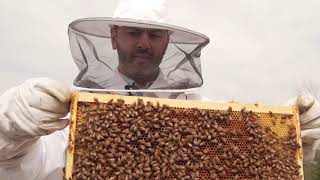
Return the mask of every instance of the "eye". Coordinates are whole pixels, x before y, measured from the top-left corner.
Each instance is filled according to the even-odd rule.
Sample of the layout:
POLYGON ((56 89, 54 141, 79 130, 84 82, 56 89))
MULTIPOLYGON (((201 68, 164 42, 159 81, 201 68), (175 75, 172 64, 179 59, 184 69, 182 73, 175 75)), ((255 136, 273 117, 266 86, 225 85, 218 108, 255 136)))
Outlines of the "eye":
POLYGON ((161 34, 155 33, 150 33, 150 35, 149 33, 150 37, 154 38, 158 38, 162 37, 161 34))
POLYGON ((162 32, 160 31, 153 31, 155 32, 150 32, 149 35, 151 38, 162 38, 166 35, 162 32))
POLYGON ((141 33, 141 31, 134 29, 130 29, 126 31, 126 32, 132 36, 136 37, 140 35, 141 33))

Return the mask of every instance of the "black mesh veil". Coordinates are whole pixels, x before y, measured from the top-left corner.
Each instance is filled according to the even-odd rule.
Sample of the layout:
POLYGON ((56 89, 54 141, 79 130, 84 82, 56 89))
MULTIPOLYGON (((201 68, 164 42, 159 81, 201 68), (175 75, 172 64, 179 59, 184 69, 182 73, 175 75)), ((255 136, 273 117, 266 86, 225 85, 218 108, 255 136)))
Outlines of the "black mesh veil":
POLYGON ((84 89, 119 92, 127 92, 131 91, 138 92, 180 92, 187 91, 191 89, 199 88, 203 83, 200 58, 202 48, 209 43, 209 39, 205 36, 199 33, 175 26, 150 22, 135 21, 128 19, 115 21, 113 18, 89 18, 77 20, 71 23, 68 30, 69 36, 70 46, 73 58, 80 71, 74 82, 74 86, 80 89, 84 89), (119 73, 117 69, 118 63, 118 58, 117 51, 113 50, 111 45, 110 28, 112 25, 137 27, 157 29, 167 29, 170 33, 170 38, 168 46, 160 65, 160 70, 159 77, 146 89, 128 89, 128 84, 119 73))

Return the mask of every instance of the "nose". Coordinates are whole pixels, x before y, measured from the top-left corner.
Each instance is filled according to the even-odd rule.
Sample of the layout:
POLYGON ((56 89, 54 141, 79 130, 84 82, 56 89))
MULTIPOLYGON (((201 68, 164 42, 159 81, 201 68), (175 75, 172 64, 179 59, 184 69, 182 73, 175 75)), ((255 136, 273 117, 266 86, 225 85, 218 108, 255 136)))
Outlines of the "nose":
POLYGON ((139 38, 137 44, 137 48, 140 49, 149 49, 151 48, 151 44, 150 39, 148 32, 147 33, 146 31, 142 33, 139 38))

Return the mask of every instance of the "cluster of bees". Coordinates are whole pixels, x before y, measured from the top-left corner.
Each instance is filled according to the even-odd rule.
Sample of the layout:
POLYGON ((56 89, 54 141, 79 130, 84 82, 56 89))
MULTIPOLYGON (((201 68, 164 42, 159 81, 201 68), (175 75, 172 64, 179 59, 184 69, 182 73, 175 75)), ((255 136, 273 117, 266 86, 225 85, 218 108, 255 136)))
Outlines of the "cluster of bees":
MULTIPOLYGON (((301 147, 297 142, 297 136, 295 126, 288 126, 288 136, 280 137, 268 127, 263 127, 259 121, 259 114, 244 109, 240 111, 233 111, 231 107, 226 110, 212 110, 204 109, 171 107, 157 103, 144 102, 140 99, 132 104, 126 104, 121 98, 114 101, 110 99, 109 103, 93 102, 78 102, 77 118, 81 120, 76 126, 74 146, 68 146, 74 149, 74 161, 72 175, 72 179, 95 179, 99 180, 110 179, 243 179, 297 179, 301 177, 297 157, 297 152, 301 147)), ((282 121, 290 121, 291 116, 282 115, 282 121)), ((269 116, 279 116, 281 115, 269 112, 269 116)))

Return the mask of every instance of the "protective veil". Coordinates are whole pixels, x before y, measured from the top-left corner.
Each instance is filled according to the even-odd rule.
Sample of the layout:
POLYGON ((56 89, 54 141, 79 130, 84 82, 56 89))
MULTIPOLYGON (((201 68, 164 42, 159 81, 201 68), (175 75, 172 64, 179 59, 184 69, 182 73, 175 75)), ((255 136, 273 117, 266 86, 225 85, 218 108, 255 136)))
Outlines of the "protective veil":
POLYGON ((167 24, 167 17, 165 11, 166 4, 162 1, 149 1, 140 0, 136 1, 122 1, 114 14, 114 18, 90 18, 77 20, 71 23, 69 27, 69 36, 71 51, 74 59, 80 71, 73 84, 80 89, 100 91, 104 91, 115 92, 125 94, 129 92, 150 92, 142 95, 149 96, 175 98, 181 93, 197 90, 203 84, 203 80, 201 70, 200 57, 202 48, 209 43, 209 38, 202 34, 183 28, 167 24), (148 88, 130 88, 130 85, 121 78, 117 69, 118 65, 117 51, 113 50, 111 46, 111 27, 122 26, 152 29, 164 29, 169 31, 170 37, 168 46, 160 65, 160 74, 156 81, 148 88))

